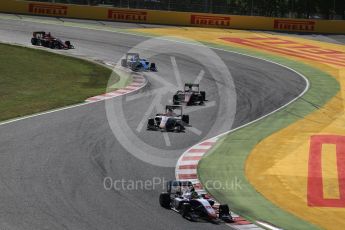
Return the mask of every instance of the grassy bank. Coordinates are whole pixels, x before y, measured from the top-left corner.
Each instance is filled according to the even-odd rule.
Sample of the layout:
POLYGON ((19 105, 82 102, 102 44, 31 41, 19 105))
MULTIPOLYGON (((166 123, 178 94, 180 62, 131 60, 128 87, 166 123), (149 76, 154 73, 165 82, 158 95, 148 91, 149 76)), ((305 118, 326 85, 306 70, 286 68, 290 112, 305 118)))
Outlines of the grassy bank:
POLYGON ((87 98, 96 95, 104 93, 106 89, 108 80, 112 71, 102 66, 87 61, 39 50, 2 44, 0 44, 0 117, 1 121, 65 106, 82 102, 87 98))

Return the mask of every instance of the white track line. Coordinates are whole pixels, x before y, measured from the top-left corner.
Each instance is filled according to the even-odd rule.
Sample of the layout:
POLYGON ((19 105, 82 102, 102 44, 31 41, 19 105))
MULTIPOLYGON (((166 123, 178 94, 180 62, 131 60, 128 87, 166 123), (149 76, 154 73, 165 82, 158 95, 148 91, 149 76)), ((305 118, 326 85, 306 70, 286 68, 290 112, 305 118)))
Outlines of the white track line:
POLYGON ((205 74, 205 71, 203 70, 202 69, 194 82, 194 84, 199 84, 203 78, 205 74))
POLYGON ((186 129, 195 134, 199 136, 202 134, 202 133, 203 132, 198 129, 194 127, 185 127, 186 129))
POLYGON ((158 95, 154 97, 154 99, 150 105, 148 109, 144 115, 142 119, 139 123, 136 130, 137 132, 141 132, 142 129, 146 123, 156 106, 160 101, 161 100, 161 96, 159 93, 158 95))
POLYGON ((280 228, 278 228, 267 223, 259 221, 256 222, 256 223, 268 229, 273 230, 283 230, 280 228))
POLYGON ((179 69, 177 64, 176 59, 175 57, 171 56, 171 61, 173 68, 174 73, 177 81, 177 84, 179 88, 183 88, 183 84, 181 78, 179 69))
POLYGON ((163 135, 166 145, 167 146, 171 146, 171 144, 168 133, 164 132, 163 131, 163 135))

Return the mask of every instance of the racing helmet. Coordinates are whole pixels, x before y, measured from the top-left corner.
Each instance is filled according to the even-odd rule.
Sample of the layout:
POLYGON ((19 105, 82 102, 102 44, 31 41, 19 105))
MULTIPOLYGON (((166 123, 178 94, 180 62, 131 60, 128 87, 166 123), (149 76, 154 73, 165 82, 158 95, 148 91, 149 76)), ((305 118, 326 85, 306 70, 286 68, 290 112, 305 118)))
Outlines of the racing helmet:
POLYGON ((191 198, 193 199, 197 199, 199 196, 197 192, 193 191, 191 194, 191 198))

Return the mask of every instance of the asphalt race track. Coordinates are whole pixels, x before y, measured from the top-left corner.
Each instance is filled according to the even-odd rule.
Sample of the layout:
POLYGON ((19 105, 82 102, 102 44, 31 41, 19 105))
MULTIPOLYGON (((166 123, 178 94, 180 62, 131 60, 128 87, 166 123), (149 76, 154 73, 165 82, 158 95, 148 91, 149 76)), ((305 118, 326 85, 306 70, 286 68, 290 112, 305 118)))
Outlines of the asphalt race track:
MULTIPOLYGON (((226 226, 207 223, 191 223, 172 211, 162 209, 159 205, 158 197, 163 185, 157 185, 151 189, 140 189, 135 190, 121 189, 107 191, 103 185, 104 178, 109 177, 114 180, 155 181, 174 179, 174 167, 161 167, 146 163, 133 156, 114 135, 109 125, 104 101, 33 117, 0 126, 0 229, 94 229, 215 229, 230 229, 226 226)), ((168 143, 161 132, 150 132, 143 129, 136 134, 145 144, 161 150, 163 155, 166 149, 176 162, 182 151, 205 138, 214 136, 229 128, 221 126, 226 119, 233 119, 233 128, 247 123, 278 108, 299 95, 305 88, 305 81, 294 72, 277 65, 242 55, 214 50, 230 70, 235 88, 236 98, 228 98, 229 92, 224 92, 222 79, 216 80, 208 73, 218 68, 213 66, 208 68, 177 51, 182 49, 179 44, 173 44, 176 53, 160 54, 154 57, 159 69, 158 76, 147 76, 150 84, 141 92, 143 96, 126 99, 122 98, 112 99, 116 112, 121 110, 115 106, 120 105, 129 128, 135 132, 149 105, 155 97, 155 90, 160 88, 164 82, 177 85, 172 60, 176 61, 183 82, 194 82, 201 70, 206 73, 200 82, 202 87, 207 93, 208 101, 205 106, 200 108, 194 107, 189 111, 192 127, 184 133, 168 134, 168 143), (225 112, 229 106, 236 109, 229 114, 225 112)), ((27 22, 16 20, 0 20, 0 41, 17 43, 30 46, 31 33, 36 30, 50 31, 54 35, 70 41, 76 46, 75 50, 60 52, 106 62, 115 62, 130 49, 149 38, 124 34, 27 22)), ((167 93, 158 103, 162 106, 171 98, 172 94, 167 93)), ((136 27, 136 24, 114 24, 113 25, 136 27)))

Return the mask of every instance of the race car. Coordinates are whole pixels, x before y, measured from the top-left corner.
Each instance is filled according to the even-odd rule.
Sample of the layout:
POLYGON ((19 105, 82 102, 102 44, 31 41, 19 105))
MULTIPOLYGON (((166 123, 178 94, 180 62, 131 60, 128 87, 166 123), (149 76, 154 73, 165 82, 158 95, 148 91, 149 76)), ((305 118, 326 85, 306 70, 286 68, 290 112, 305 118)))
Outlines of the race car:
POLYGON ((148 119, 147 128, 147 130, 152 130, 156 131, 158 130, 172 132, 183 132, 185 129, 185 125, 189 125, 189 115, 187 115, 183 114, 183 110, 182 106, 172 105, 166 105, 166 108, 164 113, 158 114, 153 118, 148 119))
POLYGON ((218 212, 214 207, 215 201, 206 197, 206 195, 199 195, 195 190, 191 182, 189 181, 168 181, 167 184, 167 192, 160 193, 159 201, 160 205, 165 208, 173 210, 181 214, 185 218, 191 221, 197 221, 198 219, 202 219, 213 222, 222 221, 229 223, 233 222, 233 219, 227 205, 220 205, 218 212))
POLYGON ((157 72, 157 68, 155 63, 151 63, 145 59, 142 59, 140 58, 138 53, 127 53, 125 59, 122 59, 121 61, 121 65, 122 67, 129 68, 133 71, 148 71, 157 72))
POLYGON ((173 103, 174 105, 178 105, 184 103, 188 106, 193 105, 203 105, 206 100, 206 92, 204 91, 200 91, 200 89, 199 84, 186 83, 183 91, 181 90, 177 91, 173 97, 173 103))
POLYGON ((33 35, 31 39, 31 44, 35 46, 40 46, 47 47, 53 49, 74 49, 74 47, 69 40, 64 42, 63 41, 52 36, 50 35, 52 34, 41 31, 37 31, 39 32, 33 32, 33 35))

